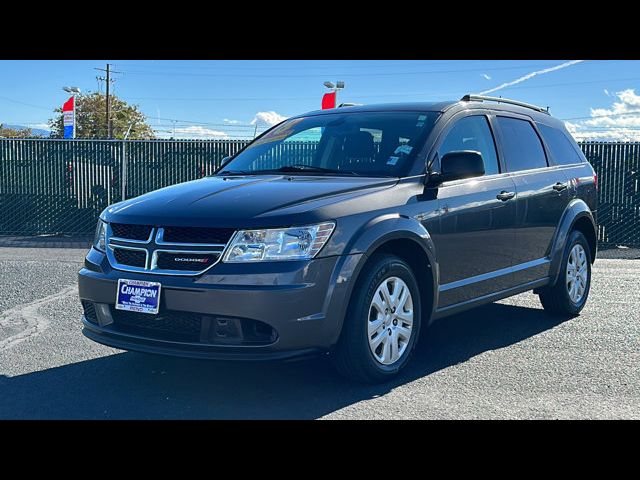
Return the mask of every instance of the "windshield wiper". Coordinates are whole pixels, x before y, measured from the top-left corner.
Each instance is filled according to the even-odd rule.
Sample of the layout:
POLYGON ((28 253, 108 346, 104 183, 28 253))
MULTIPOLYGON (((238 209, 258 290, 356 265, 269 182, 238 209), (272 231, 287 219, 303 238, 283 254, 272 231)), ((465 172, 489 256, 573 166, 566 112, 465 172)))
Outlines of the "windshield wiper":
POLYGON ((258 175, 268 173, 287 173, 306 172, 351 175, 359 176, 360 174, 354 171, 350 171, 333 169, 302 164, 285 165, 275 169, 267 169, 246 171, 244 170, 224 170, 215 174, 216 175, 258 175))
POLYGON ((321 167, 303 164, 294 164, 280 167, 276 169, 264 170, 257 172, 279 172, 283 173, 308 172, 338 174, 359 175, 357 172, 353 171, 340 170, 321 167))
POLYGON ((252 172, 240 170, 222 170, 224 171, 219 172, 213 175, 244 175, 249 174, 252 172))

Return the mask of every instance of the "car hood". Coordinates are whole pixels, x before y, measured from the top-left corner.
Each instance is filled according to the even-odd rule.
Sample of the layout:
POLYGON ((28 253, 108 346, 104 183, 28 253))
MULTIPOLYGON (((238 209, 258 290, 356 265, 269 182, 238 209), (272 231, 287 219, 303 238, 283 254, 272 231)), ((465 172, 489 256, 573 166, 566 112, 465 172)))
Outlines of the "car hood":
POLYGON ((112 205, 104 212, 103 217, 107 222, 180 226, 217 226, 224 227, 283 226, 328 220, 322 208, 337 202, 389 188, 397 183, 398 178, 278 175, 258 176, 213 176, 164 188, 112 205))

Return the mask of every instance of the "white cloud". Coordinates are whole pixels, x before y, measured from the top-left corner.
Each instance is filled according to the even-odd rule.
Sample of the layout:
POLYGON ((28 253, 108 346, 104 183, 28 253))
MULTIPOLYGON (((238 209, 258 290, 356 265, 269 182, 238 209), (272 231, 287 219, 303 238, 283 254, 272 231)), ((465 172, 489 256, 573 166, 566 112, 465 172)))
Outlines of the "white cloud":
POLYGON ((610 96, 610 91, 609 93, 608 88, 607 90, 605 87, 604 92, 606 96, 610 96))
POLYGON ((636 94, 634 89, 627 89, 610 95, 619 99, 609 108, 590 108, 590 114, 591 118, 574 122, 565 122, 566 127, 576 140, 630 141, 640 141, 640 95, 636 94))
POLYGON ((172 131, 162 132, 158 133, 158 136, 164 138, 189 139, 197 138, 200 139, 224 139, 229 138, 229 134, 223 131, 215 130, 200 126, 193 125, 193 126, 175 128, 175 136, 172 131))
POLYGON ((223 123, 230 125, 236 125, 241 123, 241 121, 239 120, 229 119, 225 118, 223 121, 223 123))
POLYGON ((40 129, 49 131, 50 129, 50 127, 48 123, 36 123, 34 124, 29 124, 29 128, 36 129, 40 129))
POLYGON ((482 77, 487 80, 491 80, 492 77, 489 75, 485 73, 481 74, 482 77))
POLYGON ((496 87, 480 92, 481 95, 485 95, 523 82, 537 76, 553 72, 579 63, 584 60, 573 60, 555 66, 532 72, 531 72, 512 81, 504 83, 496 87))
POLYGON ((286 119, 287 117, 281 115, 274 111, 266 111, 262 112, 257 112, 254 118, 250 123, 253 125, 258 124, 259 127, 263 125, 268 126, 272 126, 277 124, 286 119))

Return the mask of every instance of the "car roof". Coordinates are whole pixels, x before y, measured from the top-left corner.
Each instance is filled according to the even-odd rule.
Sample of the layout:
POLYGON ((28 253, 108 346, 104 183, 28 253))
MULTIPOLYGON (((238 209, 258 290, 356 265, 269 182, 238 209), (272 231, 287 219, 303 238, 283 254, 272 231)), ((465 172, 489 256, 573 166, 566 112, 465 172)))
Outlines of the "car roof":
POLYGON ((301 117, 311 115, 317 115, 337 113, 373 112, 414 111, 430 111, 441 112, 458 102, 452 101, 446 101, 442 102, 416 102, 394 103, 360 105, 340 107, 332 109, 318 110, 299 115, 301 117))
POLYGON ((563 128, 563 122, 553 117, 548 112, 541 112, 533 109, 511 104, 491 101, 479 101, 449 100, 451 101, 431 102, 416 102, 373 104, 366 105, 348 106, 331 109, 311 111, 291 118, 340 113, 379 112, 422 111, 443 112, 453 110, 457 111, 478 109, 517 113, 532 118, 534 121, 546 124, 551 126, 563 128))

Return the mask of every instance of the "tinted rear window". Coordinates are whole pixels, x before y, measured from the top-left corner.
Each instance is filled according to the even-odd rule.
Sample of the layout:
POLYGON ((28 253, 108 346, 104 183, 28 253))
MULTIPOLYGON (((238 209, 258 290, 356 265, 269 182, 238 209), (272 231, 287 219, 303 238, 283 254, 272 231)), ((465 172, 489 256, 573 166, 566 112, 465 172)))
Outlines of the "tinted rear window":
POLYGON ((546 156, 541 141, 531 123, 527 121, 514 118, 498 116, 497 120, 501 133, 502 143, 507 169, 511 172, 539 168, 547 166, 546 156))
POLYGON ((556 164, 564 165, 568 164, 581 163, 582 159, 571 142, 567 137, 564 132, 559 129, 542 124, 538 124, 539 129, 547 145, 556 164))

